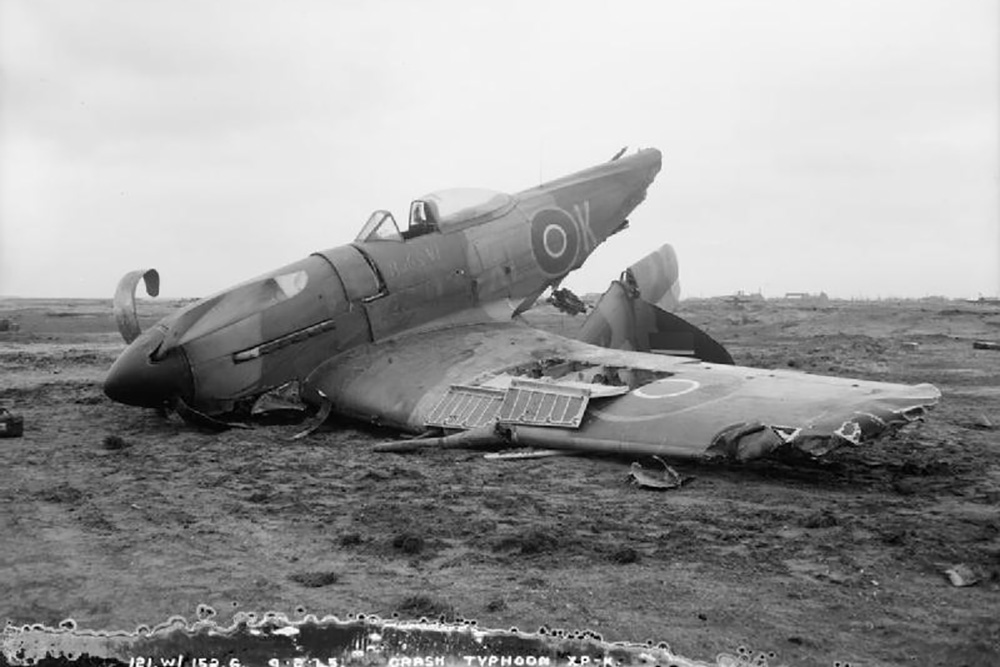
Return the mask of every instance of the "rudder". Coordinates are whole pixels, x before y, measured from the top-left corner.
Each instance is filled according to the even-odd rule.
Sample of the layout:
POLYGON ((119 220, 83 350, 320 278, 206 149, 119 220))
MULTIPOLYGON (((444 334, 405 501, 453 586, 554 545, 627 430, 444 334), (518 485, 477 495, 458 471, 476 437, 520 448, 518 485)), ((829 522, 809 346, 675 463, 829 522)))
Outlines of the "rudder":
POLYGON ((580 340, 612 349, 623 349, 683 356, 692 356, 707 362, 733 365, 734 360, 724 347, 696 326, 665 310, 675 307, 679 301, 678 263, 673 248, 668 243, 624 270, 619 280, 613 281, 581 328, 580 340))

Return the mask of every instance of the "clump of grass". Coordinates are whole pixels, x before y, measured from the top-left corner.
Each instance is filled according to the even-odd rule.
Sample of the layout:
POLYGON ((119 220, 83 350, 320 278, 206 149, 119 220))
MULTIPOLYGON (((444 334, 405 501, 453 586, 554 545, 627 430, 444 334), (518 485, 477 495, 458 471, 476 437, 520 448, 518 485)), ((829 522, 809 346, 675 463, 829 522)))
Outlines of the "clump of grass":
POLYGON ((609 558, 613 563, 620 564, 628 564, 637 562, 639 559, 639 554, 636 550, 629 547, 621 547, 610 554, 609 558))
POLYGON ((504 611, 508 608, 506 601, 502 598, 494 598, 488 602, 485 606, 485 611, 493 613, 504 611))
POLYGON ((421 553, 424 549, 426 545, 425 541, 421 536, 411 533, 400 533, 393 538, 392 543, 393 548, 405 554, 414 555, 421 553))
POLYGON ((533 527, 519 534, 503 537, 496 542, 496 548, 503 551, 514 551, 522 555, 531 555, 553 551, 558 547, 559 541, 552 531, 542 528, 533 527))
POLYGON ((102 446, 108 451, 121 450, 129 447, 132 445, 123 438, 117 435, 107 435, 102 442, 102 446))
POLYGON ((828 510, 822 510, 811 514, 807 516, 802 520, 800 525, 805 528, 811 529, 818 528, 826 528, 838 525, 838 520, 836 516, 828 510))
POLYGON ((67 483, 63 483, 58 485, 45 489, 37 493, 37 496, 43 500, 50 502, 71 504, 75 505, 81 503, 84 499, 84 493, 67 483))
POLYGON ((289 576, 289 580, 309 588, 318 588, 327 586, 336 583, 339 579, 339 575, 332 571, 318 571, 312 572, 295 573, 289 576))
POLYGON ((424 594, 417 594, 405 597, 395 605, 395 610, 401 617, 417 619, 421 618, 438 619, 449 621, 454 620, 456 614, 454 607, 446 602, 424 594))
POLYGON ((348 533, 341 536, 339 541, 340 545, 345 547, 356 546, 362 543, 362 537, 356 531, 351 533, 348 533))

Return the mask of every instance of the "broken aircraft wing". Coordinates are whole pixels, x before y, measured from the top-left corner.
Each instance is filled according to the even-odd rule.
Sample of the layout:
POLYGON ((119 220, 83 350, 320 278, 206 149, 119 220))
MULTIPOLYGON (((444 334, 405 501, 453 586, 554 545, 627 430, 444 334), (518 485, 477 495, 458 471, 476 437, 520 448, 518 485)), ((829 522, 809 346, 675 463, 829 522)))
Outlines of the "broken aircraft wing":
POLYGON ((440 436, 422 442, 455 446, 505 445, 682 458, 721 457, 743 461, 794 448, 817 457, 839 446, 870 441, 922 416, 940 397, 939 391, 929 383, 912 386, 707 363, 696 359, 605 348, 541 331, 516 322, 470 325, 413 333, 349 350, 317 368, 304 383, 304 397, 318 403, 321 391, 339 413, 415 433, 437 432, 440 436))

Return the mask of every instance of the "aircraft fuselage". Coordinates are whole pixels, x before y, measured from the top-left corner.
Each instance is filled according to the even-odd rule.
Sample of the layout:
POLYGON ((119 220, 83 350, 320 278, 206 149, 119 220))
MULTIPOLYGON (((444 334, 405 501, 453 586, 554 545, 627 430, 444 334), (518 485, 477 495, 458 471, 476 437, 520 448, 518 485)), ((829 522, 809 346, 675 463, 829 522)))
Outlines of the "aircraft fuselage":
POLYGON ((133 341, 110 369, 104 392, 118 402, 156 408, 178 398, 209 415, 228 412, 270 389, 306 376, 318 365, 355 346, 386 339, 406 331, 492 317, 509 317, 519 305, 526 307, 544 290, 581 265, 597 246, 622 226, 628 214, 640 203, 660 168, 660 152, 651 148, 509 196, 498 193, 486 203, 448 212, 448 192, 429 196, 426 207, 434 213, 426 226, 411 216, 409 229, 401 233, 391 217, 374 215, 355 242, 317 253, 187 306, 160 321, 133 341))

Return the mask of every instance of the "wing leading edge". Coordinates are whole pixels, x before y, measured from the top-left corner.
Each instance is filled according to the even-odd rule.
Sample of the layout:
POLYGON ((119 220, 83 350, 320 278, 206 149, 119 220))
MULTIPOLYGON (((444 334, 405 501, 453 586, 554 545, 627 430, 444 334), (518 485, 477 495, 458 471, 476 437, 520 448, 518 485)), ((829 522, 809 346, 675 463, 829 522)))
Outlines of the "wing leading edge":
POLYGON ((447 446, 516 445, 568 450, 691 458, 722 457, 745 461, 792 448, 817 457, 843 445, 856 445, 876 439, 922 416, 940 398, 940 392, 930 384, 904 385, 708 363, 682 357, 609 349, 537 330, 518 323, 490 323, 413 333, 351 350, 321 365, 304 382, 304 397, 317 403, 324 396, 338 413, 414 433, 434 432, 436 437, 424 442, 447 446))

